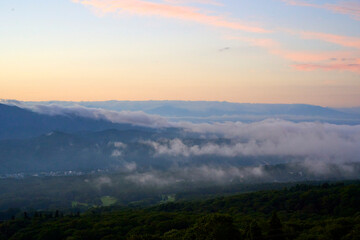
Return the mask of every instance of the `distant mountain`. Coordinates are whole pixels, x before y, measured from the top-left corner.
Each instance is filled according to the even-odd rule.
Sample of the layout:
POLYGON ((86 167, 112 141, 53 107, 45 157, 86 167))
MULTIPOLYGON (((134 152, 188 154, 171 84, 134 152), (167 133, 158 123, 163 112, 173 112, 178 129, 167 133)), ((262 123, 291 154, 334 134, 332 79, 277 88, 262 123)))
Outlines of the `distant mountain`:
POLYGON ((16 139, 33 137, 53 131, 73 132, 86 131, 99 131, 107 129, 117 129, 121 130, 132 129, 138 129, 141 127, 135 127, 129 124, 120 124, 114 123, 104 120, 99 120, 71 115, 57 115, 53 116, 44 114, 40 114, 32 111, 15 106, 0 104, 0 139, 16 139))
POLYGON ((21 102, 28 105, 38 104, 45 104, 49 105, 54 104, 68 107, 78 105, 85 107, 103 109, 117 111, 142 111, 146 113, 159 115, 175 121, 182 120, 197 122, 216 121, 259 121, 268 118, 280 118, 293 121, 317 121, 328 122, 338 124, 360 124, 360 111, 355 108, 347 108, 339 109, 303 104, 261 104, 239 103, 209 101, 111 101, 89 102, 70 102, 53 101, 49 102, 21 102))
POLYGON ((360 107, 353 107, 351 108, 339 108, 336 110, 347 113, 360 115, 360 107))

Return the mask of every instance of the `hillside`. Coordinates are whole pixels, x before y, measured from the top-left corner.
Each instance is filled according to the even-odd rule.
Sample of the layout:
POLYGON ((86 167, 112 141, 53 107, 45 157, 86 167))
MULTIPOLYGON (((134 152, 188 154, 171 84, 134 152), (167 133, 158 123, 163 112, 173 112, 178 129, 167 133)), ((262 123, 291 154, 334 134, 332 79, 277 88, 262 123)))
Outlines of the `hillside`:
POLYGON ((217 198, 203 201, 168 203, 149 208, 134 209, 113 207, 92 209, 82 215, 63 212, 27 212, 13 220, 3 222, 0 226, 0 239, 85 239, 89 240, 94 239, 201 239, 216 240, 239 239, 295 239, 299 240, 308 239, 351 240, 358 239, 360 227, 360 183, 348 184, 323 184, 319 186, 298 185, 288 189, 273 191, 264 191, 217 198))
POLYGON ((45 134, 54 131, 61 131, 71 133, 71 132, 88 131, 99 131, 109 129, 116 129, 123 130, 135 128, 129 124, 119 124, 104 120, 88 118, 70 114, 64 115, 58 115, 42 114, 15 106, 6 105, 0 103, 0 140, 7 139, 18 139, 36 137, 42 134, 45 134))

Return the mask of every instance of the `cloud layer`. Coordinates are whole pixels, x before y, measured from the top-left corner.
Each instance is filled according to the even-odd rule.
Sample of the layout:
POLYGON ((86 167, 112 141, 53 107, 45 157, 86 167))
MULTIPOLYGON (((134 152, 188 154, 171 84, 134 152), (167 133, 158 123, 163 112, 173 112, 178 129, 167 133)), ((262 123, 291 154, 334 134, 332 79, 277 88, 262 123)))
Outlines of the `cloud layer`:
POLYGON ((223 185, 237 183, 282 182, 311 180, 344 179, 351 179, 358 178, 359 170, 359 166, 352 164, 328 164, 323 162, 309 161, 309 160, 302 163, 289 164, 281 167, 275 166, 236 167, 230 166, 214 167, 216 166, 205 165, 197 167, 173 169, 171 172, 151 171, 130 173, 125 179, 142 186, 164 187, 177 185, 184 186, 188 186, 189 182, 193 185, 206 183, 223 185))
POLYGON ((211 139, 215 136, 222 138, 231 139, 231 143, 223 143, 205 142, 201 144, 188 144, 180 139, 173 139, 158 141, 148 141, 144 143, 153 148, 158 155, 181 156, 188 157, 206 155, 213 155, 225 157, 250 156, 286 156, 301 157, 305 159, 315 159, 320 161, 339 162, 356 162, 360 161, 360 126, 332 125, 334 124, 307 122, 297 123, 281 120, 272 119, 253 123, 230 122, 224 123, 202 124, 197 124, 183 123, 182 126, 188 131, 203 134, 203 137, 211 139))
MULTIPOLYGON (((237 121, 229 122, 196 123, 188 122, 172 122, 161 116, 147 114, 143 112, 135 112, 127 111, 119 112, 100 109, 87 108, 78 106, 66 107, 55 105, 47 105, 33 104, 25 106, 33 111, 44 114, 53 115, 78 116, 88 118, 105 120, 115 123, 123 123, 154 128, 166 128, 171 127, 180 129, 184 132, 176 138, 145 141, 141 142, 151 147, 157 155, 177 156, 186 157, 212 155, 223 157, 262 156, 298 157, 330 162, 360 162, 360 125, 339 125, 316 122, 294 122, 278 119, 269 119, 262 121, 247 123, 237 121), (188 137, 201 140, 199 142, 185 141, 188 137)), ((127 145, 121 142, 112 143, 115 148, 112 153, 112 157, 120 157, 127 145)), ((25 107, 20 102, 13 103, 25 107)))
POLYGON ((23 108, 28 109, 35 112, 52 116, 59 115, 70 116, 74 116, 87 118, 99 120, 105 120, 113 123, 128 124, 147 127, 155 128, 170 127, 171 125, 165 118, 155 115, 147 114, 141 111, 117 111, 107 110, 99 108, 89 108, 78 105, 64 106, 56 104, 27 104, 19 101, 9 100, 0 101, 5 104, 17 106, 23 108))

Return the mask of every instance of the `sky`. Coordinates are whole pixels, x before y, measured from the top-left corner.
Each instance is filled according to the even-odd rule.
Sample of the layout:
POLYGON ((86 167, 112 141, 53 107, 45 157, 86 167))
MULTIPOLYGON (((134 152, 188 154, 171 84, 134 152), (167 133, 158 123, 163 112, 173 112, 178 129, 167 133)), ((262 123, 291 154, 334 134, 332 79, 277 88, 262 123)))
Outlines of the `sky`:
POLYGON ((80 101, 125 100, 197 100, 254 103, 303 103, 334 107, 349 107, 360 106, 360 0, 163 0, 31 0, 0 0, 0 98, 37 101, 55 100, 80 101))

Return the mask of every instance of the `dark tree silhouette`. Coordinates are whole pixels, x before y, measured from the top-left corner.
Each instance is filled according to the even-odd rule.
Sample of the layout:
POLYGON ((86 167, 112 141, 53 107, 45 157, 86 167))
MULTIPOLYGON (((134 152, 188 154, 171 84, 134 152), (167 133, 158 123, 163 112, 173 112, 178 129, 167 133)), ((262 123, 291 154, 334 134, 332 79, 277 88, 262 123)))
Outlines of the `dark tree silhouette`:
POLYGON ((271 217, 271 218, 269 222, 269 228, 268 239, 271 240, 284 240, 285 238, 282 227, 282 224, 277 214, 277 212, 274 212, 271 217))
POLYGON ((262 234, 262 231, 257 222, 255 220, 251 222, 248 227, 245 234, 246 235, 246 239, 253 240, 263 240, 264 238, 262 234))
POLYGON ((202 218, 197 222, 193 228, 189 230, 184 239, 209 240, 240 240, 241 238, 240 232, 237 230, 233 224, 233 220, 231 216, 220 214, 211 214, 213 215, 208 215, 202 218))

